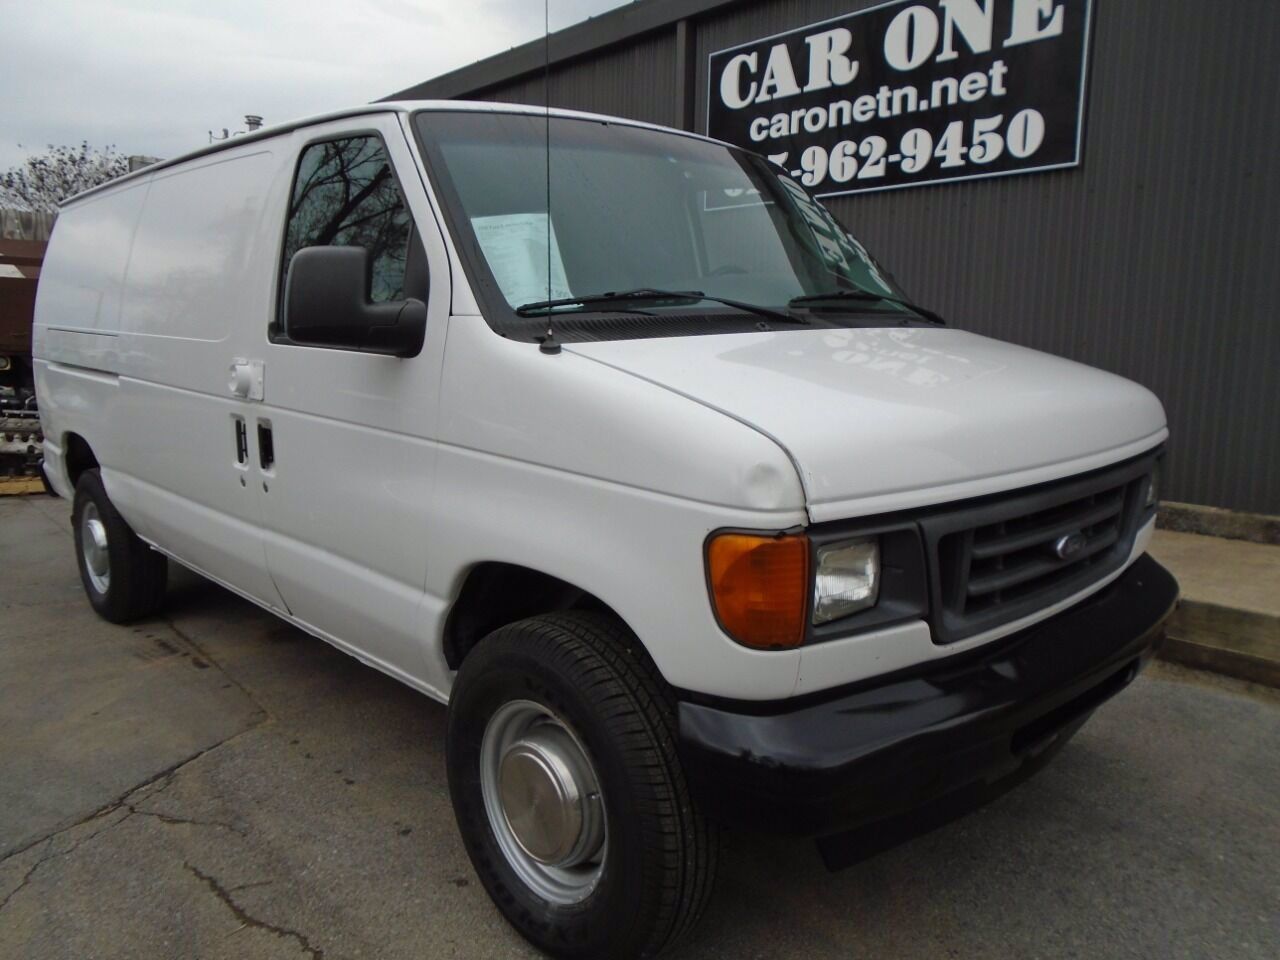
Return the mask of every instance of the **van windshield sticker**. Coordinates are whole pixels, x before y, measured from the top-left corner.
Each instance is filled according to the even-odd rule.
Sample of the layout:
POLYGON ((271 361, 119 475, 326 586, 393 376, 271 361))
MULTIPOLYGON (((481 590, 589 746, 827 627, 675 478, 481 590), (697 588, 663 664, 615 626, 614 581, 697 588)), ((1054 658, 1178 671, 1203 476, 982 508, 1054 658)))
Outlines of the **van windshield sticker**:
POLYGON ((572 297, 553 224, 549 227, 546 213, 520 213, 471 218, 471 222, 482 251, 503 295, 512 307, 544 300, 572 297))

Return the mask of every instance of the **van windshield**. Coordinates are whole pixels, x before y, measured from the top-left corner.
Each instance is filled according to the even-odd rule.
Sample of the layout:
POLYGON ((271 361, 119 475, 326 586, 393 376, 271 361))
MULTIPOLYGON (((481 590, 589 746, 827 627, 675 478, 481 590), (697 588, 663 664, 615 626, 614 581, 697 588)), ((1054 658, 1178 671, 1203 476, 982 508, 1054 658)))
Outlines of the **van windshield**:
MULTIPOLYGON (((853 288, 900 299, 904 295, 854 237, 786 173, 757 155, 690 137, 605 122, 553 117, 526 114, 429 111, 417 115, 417 128, 462 251, 482 299, 511 324, 521 325, 513 311, 529 304, 640 289, 691 291, 777 309, 819 315, 827 323, 840 316, 898 321, 917 316, 905 306, 871 298, 789 308, 795 298, 853 288)), ((627 311, 686 316, 734 313, 712 302, 627 301, 627 311)), ((587 316, 626 311, 590 303, 556 307, 554 313, 587 316)), ((743 316, 744 329, 755 329, 760 318, 743 316)))

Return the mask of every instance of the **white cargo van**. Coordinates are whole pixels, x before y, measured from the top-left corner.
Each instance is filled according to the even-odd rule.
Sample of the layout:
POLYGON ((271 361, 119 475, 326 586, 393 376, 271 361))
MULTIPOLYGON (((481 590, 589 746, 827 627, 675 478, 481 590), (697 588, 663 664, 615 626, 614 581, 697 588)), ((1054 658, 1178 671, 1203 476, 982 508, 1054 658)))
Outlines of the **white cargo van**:
POLYGON ((700 136, 609 118, 502 104, 385 103, 252 134, 131 175, 68 202, 57 221, 38 291, 34 347, 49 481, 72 506, 80 573, 93 608, 115 623, 155 612, 171 558, 449 706, 448 771, 458 824, 476 870, 501 912, 534 944, 565 958, 651 956, 692 925, 712 889, 720 823, 746 823, 823 839, 831 861, 863 853, 993 795, 1040 765, 1151 656, 1178 588, 1148 555, 1167 422, 1149 391, 1099 370, 947 327, 904 294, 864 248, 798 184, 762 158, 700 136))

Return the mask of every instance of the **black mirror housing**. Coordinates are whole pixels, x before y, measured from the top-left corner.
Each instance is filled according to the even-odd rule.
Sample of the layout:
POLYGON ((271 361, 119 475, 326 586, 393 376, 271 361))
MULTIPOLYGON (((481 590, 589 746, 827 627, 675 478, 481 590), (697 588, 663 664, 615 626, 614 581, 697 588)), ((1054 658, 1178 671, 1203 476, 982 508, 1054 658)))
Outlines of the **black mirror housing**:
POLYGON ((285 283, 284 335, 291 341, 302 345, 325 346, 400 357, 413 357, 421 351, 425 337, 427 314, 426 306, 421 300, 413 299, 383 303, 371 303, 368 298, 370 266, 366 248, 351 246, 315 246, 299 250, 291 259, 285 283))

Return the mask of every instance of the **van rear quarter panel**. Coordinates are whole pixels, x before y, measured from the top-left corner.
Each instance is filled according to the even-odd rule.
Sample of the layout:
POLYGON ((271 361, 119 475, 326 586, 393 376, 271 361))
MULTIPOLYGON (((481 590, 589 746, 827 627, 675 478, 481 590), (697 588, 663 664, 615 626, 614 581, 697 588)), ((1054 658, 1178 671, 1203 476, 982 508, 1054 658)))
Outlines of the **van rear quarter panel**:
MULTIPOLYGON (((51 236, 38 287, 35 325, 61 331, 81 331, 109 335, 119 332, 120 311, 130 250, 149 186, 147 179, 74 203, 61 212, 51 236)), ((57 352, 56 341, 46 341, 45 357, 63 360, 49 351, 57 352)), ((74 362, 79 356, 68 351, 64 355, 67 362, 74 362)))
POLYGON ((104 469, 126 462, 125 435, 112 427, 119 421, 120 313, 130 249, 150 183, 143 179, 70 205, 61 211, 51 236, 37 290, 33 330, 36 384, 52 482, 62 496, 72 495, 62 464, 66 434, 73 433, 95 438, 94 451, 104 469))

